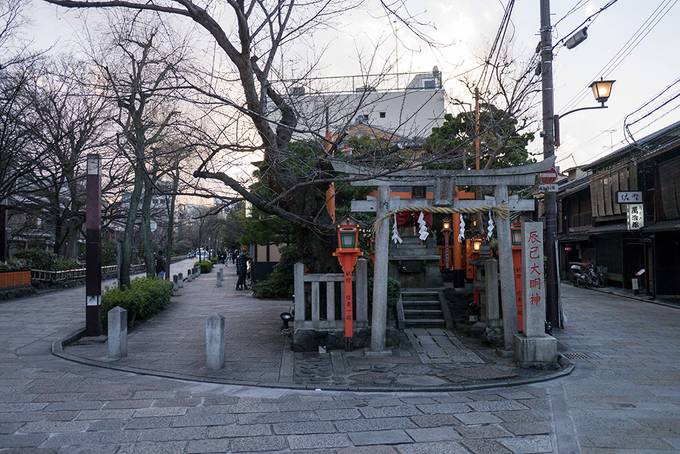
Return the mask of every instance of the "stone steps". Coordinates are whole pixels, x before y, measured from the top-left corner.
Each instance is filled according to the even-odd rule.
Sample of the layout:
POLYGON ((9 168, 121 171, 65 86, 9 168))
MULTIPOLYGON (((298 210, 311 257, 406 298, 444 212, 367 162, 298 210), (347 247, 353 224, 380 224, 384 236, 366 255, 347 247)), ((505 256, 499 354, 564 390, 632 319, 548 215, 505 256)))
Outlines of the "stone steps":
POLYGON ((401 302, 403 309, 404 324, 406 328, 411 327, 446 328, 446 323, 437 292, 422 290, 405 290, 401 292, 401 302))

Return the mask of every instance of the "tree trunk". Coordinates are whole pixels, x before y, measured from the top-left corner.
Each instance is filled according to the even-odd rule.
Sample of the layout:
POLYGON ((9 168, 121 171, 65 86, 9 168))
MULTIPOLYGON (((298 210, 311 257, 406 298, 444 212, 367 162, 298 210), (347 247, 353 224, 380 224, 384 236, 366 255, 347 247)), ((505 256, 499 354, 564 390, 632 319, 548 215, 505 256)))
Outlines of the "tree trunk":
POLYGON ((175 173, 173 176, 172 194, 170 196, 170 201, 168 209, 168 216, 167 235, 165 251, 165 256, 166 260, 165 267, 165 271, 166 279, 170 279, 170 267, 174 244, 174 223, 176 199, 176 195, 178 190, 179 184, 180 171, 177 167, 175 173))
POLYGON ((130 203, 125 226, 125 230, 123 235, 121 265, 120 273, 119 288, 129 287, 131 282, 130 277, 132 246, 134 234, 134 230, 141 193, 143 185, 144 169, 140 168, 140 164, 135 165, 135 176, 133 190, 130 199, 130 203))
POLYGON ((153 189, 152 181, 147 177, 144 181, 144 192, 142 204, 142 215, 141 236, 141 240, 144 252, 144 258, 146 266, 146 273, 147 277, 155 277, 155 264, 154 249, 152 243, 150 223, 151 219, 151 204, 153 196, 153 189))

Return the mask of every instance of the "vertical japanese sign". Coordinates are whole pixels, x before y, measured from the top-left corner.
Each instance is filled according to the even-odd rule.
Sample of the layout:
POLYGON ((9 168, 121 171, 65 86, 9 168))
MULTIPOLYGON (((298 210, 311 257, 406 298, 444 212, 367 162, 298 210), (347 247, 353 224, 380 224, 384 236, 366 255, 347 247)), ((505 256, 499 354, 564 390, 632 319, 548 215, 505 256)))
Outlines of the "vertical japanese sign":
POLYGON ((543 226, 543 222, 523 222, 522 227, 522 255, 523 277, 523 329, 525 336, 545 336, 546 305, 545 296, 543 226))
POLYGON ((643 204, 628 204, 627 207, 627 226, 628 230, 638 230, 644 227, 644 211, 643 204))

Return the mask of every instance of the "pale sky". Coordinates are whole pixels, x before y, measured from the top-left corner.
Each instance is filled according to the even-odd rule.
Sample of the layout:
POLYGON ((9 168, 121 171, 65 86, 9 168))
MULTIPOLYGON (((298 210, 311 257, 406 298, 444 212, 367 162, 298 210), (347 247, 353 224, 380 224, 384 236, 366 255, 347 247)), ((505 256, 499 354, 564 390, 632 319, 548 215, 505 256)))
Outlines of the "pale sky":
MULTIPOLYGON (((598 77, 616 79, 608 109, 575 113, 561 122, 562 145, 556 153, 561 170, 591 161, 606 154, 613 142, 615 149, 621 146, 623 118, 680 77, 677 43, 680 36, 680 7, 675 0, 620 0, 600 15, 589 27, 587 40, 574 49, 560 48, 556 55, 554 68, 556 113, 562 113, 572 108, 597 105, 589 90, 580 101, 565 108, 569 101, 598 77), (602 69, 653 12, 660 6, 658 19, 664 7, 669 8, 667 13, 617 68, 603 73, 602 69)), ((396 51, 399 56, 399 71, 430 71, 434 65, 439 66, 445 80, 478 65, 475 55, 480 55, 493 39, 507 0, 413 0, 408 2, 412 13, 419 13, 419 20, 433 23, 436 28, 428 33, 440 42, 452 45, 434 50, 419 42, 397 23, 397 32, 402 43, 397 46, 388 21, 370 6, 337 19, 334 28, 314 33, 285 54, 284 63, 294 73, 298 64, 303 69, 305 64, 292 61, 327 50, 321 59, 318 75, 341 75, 361 73, 357 52, 367 53, 377 43, 382 43, 378 54, 384 60, 393 60, 396 51)), ((84 35, 80 14, 33 0, 29 37, 37 48, 46 48, 58 44, 55 49, 77 51, 77 41, 84 35)), ((511 30, 515 33, 514 53, 523 57, 530 56, 539 40, 539 0, 518 0, 514 8, 511 30)), ((584 5, 557 25, 554 36, 556 42, 604 4, 607 0, 552 0, 553 24, 578 2, 584 5)), ((680 119, 680 98, 638 124, 633 129, 653 123, 636 134, 637 139, 680 119)), ((460 86, 453 80, 444 85, 451 97, 461 96, 460 86)), ((86 17, 89 24, 97 23, 98 13, 89 12, 86 17)), ((207 54, 212 54, 212 43, 203 45, 207 54)), ((532 146, 532 151, 542 149, 537 140, 532 146)), ((669 93, 677 93, 680 88, 677 84, 669 93)))

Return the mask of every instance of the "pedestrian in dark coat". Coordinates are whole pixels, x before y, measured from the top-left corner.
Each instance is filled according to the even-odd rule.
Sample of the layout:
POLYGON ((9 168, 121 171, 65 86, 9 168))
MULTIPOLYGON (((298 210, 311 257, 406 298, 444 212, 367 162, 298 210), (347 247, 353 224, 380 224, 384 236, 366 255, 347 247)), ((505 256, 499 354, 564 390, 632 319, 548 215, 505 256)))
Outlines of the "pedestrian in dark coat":
POLYGON ((241 251, 235 261, 237 275, 238 277, 236 285, 236 290, 246 290, 246 283, 245 285, 247 270, 247 264, 249 259, 245 252, 241 251))

